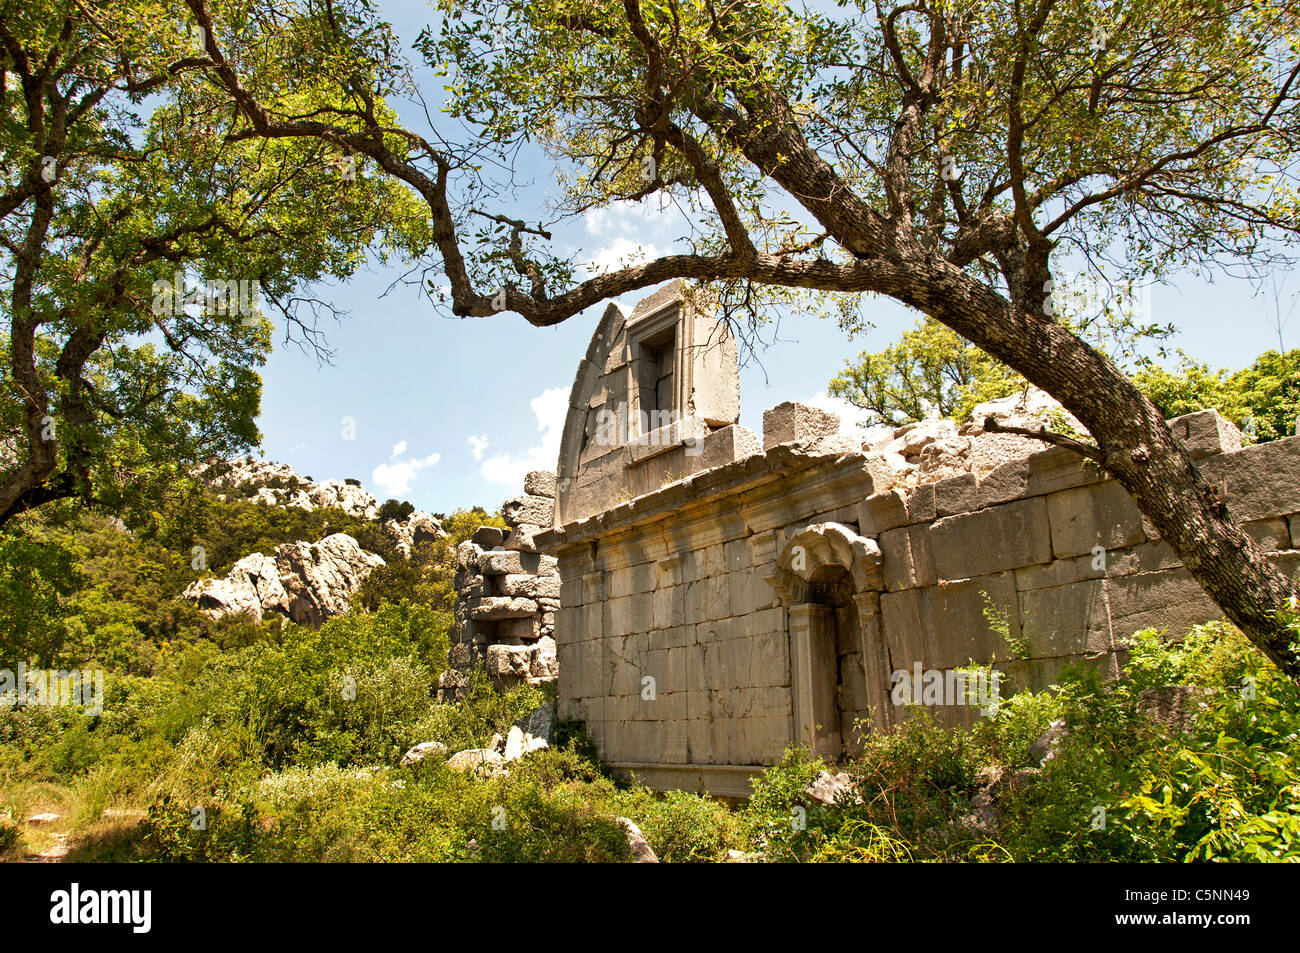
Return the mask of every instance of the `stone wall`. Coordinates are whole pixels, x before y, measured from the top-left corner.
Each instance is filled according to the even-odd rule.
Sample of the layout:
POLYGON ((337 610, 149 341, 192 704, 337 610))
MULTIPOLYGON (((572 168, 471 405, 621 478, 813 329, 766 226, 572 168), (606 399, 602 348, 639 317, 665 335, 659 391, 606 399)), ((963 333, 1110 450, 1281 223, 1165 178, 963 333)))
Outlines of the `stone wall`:
MULTIPOLYGON (((541 535, 539 545, 557 556, 563 586, 555 630, 560 668, 560 716, 585 722, 605 760, 657 787, 681 787, 744 796, 751 773, 777 760, 787 743, 804 740, 832 759, 859 747, 858 720, 883 727, 907 713, 893 698, 898 672, 952 672, 973 663, 991 663, 1006 676, 1001 692, 1044 688, 1068 662, 1085 662, 1115 674, 1123 656, 1123 640, 1137 630, 1153 626, 1176 634, 1220 614, 1119 486, 1068 449, 1055 448, 1007 461, 979 478, 971 472, 923 485, 874 492, 872 454, 848 451, 821 412, 786 404, 766 420, 764 450, 541 535)), ((1291 527, 1300 514, 1300 438, 1241 449, 1236 429, 1208 410, 1172 422, 1210 479, 1226 483, 1230 510, 1289 573, 1296 564, 1291 527)), ((963 722, 979 716, 977 707, 938 703, 940 717, 963 722)))
MULTIPOLYGON (((1124 656, 1124 639, 1149 626, 1177 635, 1220 614, 1121 488, 1078 454, 1024 436, 987 431, 983 421, 1081 430, 1046 394, 1031 392, 981 406, 969 425, 936 420, 893 430, 873 441, 844 430, 835 414, 789 402, 765 412, 763 439, 739 425, 733 344, 726 329, 671 284, 626 313, 611 305, 578 369, 560 451, 554 526, 533 534, 537 583, 560 587, 554 623, 560 717, 585 722, 604 760, 653 786, 746 796, 752 774, 776 761, 790 742, 806 743, 833 760, 860 748, 862 728, 887 727, 922 702, 953 723, 976 719, 995 693, 963 687, 960 672, 973 664, 996 668, 1002 696, 1019 688, 1042 689, 1067 664, 1079 662, 1116 674, 1124 656), (634 429, 601 431, 612 407, 642 408, 652 403, 674 422, 645 438, 634 429), (722 342, 718 357, 704 360, 699 341, 722 342)), ((1242 449, 1238 431, 1209 410, 1171 422, 1210 480, 1225 488, 1230 511, 1289 574, 1300 556, 1300 438, 1242 449)), ((473 569, 502 557, 483 545, 465 550, 466 594, 497 607, 473 569)), ((488 644, 475 631, 472 607, 464 645, 488 644)), ((527 632, 500 644, 521 655, 527 632)), ((521 503, 517 515, 545 508, 521 503)))
POLYGON ((538 684, 554 681, 557 675, 556 644, 552 635, 561 592, 556 558, 538 553, 534 537, 552 524, 555 490, 555 474, 536 470, 526 475, 523 495, 504 501, 501 511, 510 531, 484 525, 456 549, 457 569, 453 582, 457 595, 449 670, 440 677, 439 700, 452 700, 468 683, 469 673, 481 663, 499 689, 523 683, 538 684))

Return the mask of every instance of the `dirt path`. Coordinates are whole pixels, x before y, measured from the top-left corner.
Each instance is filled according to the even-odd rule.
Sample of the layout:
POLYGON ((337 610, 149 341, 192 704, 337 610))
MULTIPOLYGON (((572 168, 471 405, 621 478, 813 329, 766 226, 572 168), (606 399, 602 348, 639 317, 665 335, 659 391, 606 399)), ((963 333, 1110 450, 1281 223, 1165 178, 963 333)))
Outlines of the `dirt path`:
POLYGON ((55 863, 62 862, 72 849, 68 843, 68 835, 61 833, 53 834, 56 842, 40 853, 26 855, 21 863, 55 863))

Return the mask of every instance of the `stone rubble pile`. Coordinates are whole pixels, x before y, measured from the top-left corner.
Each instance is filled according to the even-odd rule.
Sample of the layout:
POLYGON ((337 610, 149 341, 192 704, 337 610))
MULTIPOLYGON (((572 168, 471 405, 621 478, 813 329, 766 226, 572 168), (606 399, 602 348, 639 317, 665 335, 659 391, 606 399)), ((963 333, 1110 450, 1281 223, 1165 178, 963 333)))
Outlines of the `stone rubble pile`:
POLYGON ((952 476, 971 473, 980 479, 1002 464, 1043 450, 1047 445, 1031 437, 985 431, 985 421, 990 417, 1003 426, 1031 429, 1050 429, 1060 433, 1086 435, 1084 427, 1056 401, 1038 388, 1031 388, 1006 397, 976 405, 969 422, 959 427, 950 418, 930 419, 896 428, 890 434, 865 442, 862 449, 872 457, 872 473, 877 491, 935 483, 952 476))
MULTIPOLYGON (((445 762, 449 769, 473 773, 480 776, 495 776, 507 773, 506 765, 535 751, 547 749, 555 741, 556 711, 554 702, 547 702, 514 723, 506 735, 496 733, 487 747, 462 750, 450 755, 445 762)), ((430 757, 446 757, 448 748, 440 742, 435 740, 418 744, 408 750, 401 760, 401 765, 409 766, 430 757)))
POLYGON ((525 682, 536 685, 554 681, 558 674, 553 628, 560 599, 560 583, 555 559, 538 553, 533 537, 553 524, 555 474, 536 470, 526 475, 523 494, 503 503, 502 512, 510 532, 494 527, 481 527, 457 549, 457 570, 453 582, 457 595, 449 670, 440 676, 439 700, 454 700, 469 682, 469 673, 481 663, 498 688, 506 688, 525 682))

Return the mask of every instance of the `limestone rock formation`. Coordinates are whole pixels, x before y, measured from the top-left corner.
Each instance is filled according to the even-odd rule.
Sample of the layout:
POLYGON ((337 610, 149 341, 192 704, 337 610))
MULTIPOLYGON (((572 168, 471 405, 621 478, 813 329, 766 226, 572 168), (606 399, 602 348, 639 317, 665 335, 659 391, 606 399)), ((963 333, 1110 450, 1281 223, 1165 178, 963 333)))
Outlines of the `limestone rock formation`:
POLYGON ((281 581, 275 559, 260 553, 253 553, 237 561, 224 578, 200 580, 193 583, 182 593, 182 597, 197 601, 199 608, 213 618, 240 613, 249 615, 258 621, 268 612, 288 613, 289 598, 281 581))
POLYGON ((318 483, 307 477, 300 476, 287 464, 261 460, 250 456, 211 464, 203 469, 203 476, 211 485, 237 487, 247 483, 258 486, 251 499, 258 503, 299 508, 310 511, 318 507, 335 507, 353 516, 366 519, 374 519, 379 509, 379 501, 356 480, 329 480, 318 483))
POLYGON ((403 523, 393 519, 386 520, 380 525, 383 530, 394 542, 394 546, 403 557, 409 559, 413 547, 419 543, 445 538, 447 534, 437 520, 430 514, 418 510, 411 513, 403 523))
POLYGON ((298 542, 278 545, 273 558, 257 552, 240 559, 225 577, 199 580, 185 589, 181 596, 197 602, 199 608, 214 619, 241 612, 260 621, 267 612, 276 612, 296 622, 317 626, 330 617, 347 611, 349 600, 369 572, 385 562, 380 556, 363 550, 353 537, 338 532, 316 543, 298 542))
POLYGON ((382 557, 362 549, 354 538, 339 532, 313 544, 301 541, 277 546, 276 561, 282 584, 289 597, 288 614, 292 621, 317 626, 327 618, 347 611, 348 601, 368 573, 373 569, 384 564, 382 557))

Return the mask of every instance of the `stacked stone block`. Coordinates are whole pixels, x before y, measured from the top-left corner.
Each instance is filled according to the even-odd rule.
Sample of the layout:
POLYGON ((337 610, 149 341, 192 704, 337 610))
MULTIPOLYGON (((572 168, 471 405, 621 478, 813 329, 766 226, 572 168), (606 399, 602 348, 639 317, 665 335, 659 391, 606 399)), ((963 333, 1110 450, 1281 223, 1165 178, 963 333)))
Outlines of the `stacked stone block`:
MULTIPOLYGON (((539 545, 558 556, 564 574, 556 630, 560 667, 560 716, 585 722, 605 760, 653 785, 743 795, 754 767, 773 763, 798 732, 799 665, 795 632, 819 597, 781 589, 781 562, 796 536, 832 522, 879 552, 878 577, 827 607, 851 643, 814 647, 840 671, 834 703, 845 748, 852 750, 851 725, 861 718, 882 727, 909 714, 891 703, 892 673, 913 670, 953 672, 977 662, 1004 671, 1009 689, 1047 687, 1066 664, 1082 662, 1117 674, 1131 633, 1150 626, 1178 637, 1194 625, 1222 615, 1120 486, 1072 450, 1051 448, 1013 459, 984 474, 965 473, 925 485, 875 491, 870 455, 846 451, 830 420, 798 405, 777 408, 765 421, 764 452, 702 472, 610 509, 543 533, 539 545)), ((1230 513, 1289 576, 1300 566, 1300 437, 1242 449, 1238 431, 1211 410, 1170 421, 1209 481, 1225 487, 1230 513)), ((939 705, 935 713, 947 721, 969 723, 980 716, 977 706, 939 705)))
POLYGON ((538 553, 533 537, 552 525, 555 488, 555 474, 537 470, 526 475, 523 495, 505 501, 501 509, 509 530, 484 526, 457 548, 457 570, 452 583, 457 593, 452 646, 449 655, 450 668, 440 679, 439 698, 450 701, 468 684, 469 674, 476 666, 483 665, 496 686, 503 689, 525 682, 535 685, 555 681, 558 671, 553 633, 561 592, 556 558, 538 553))

